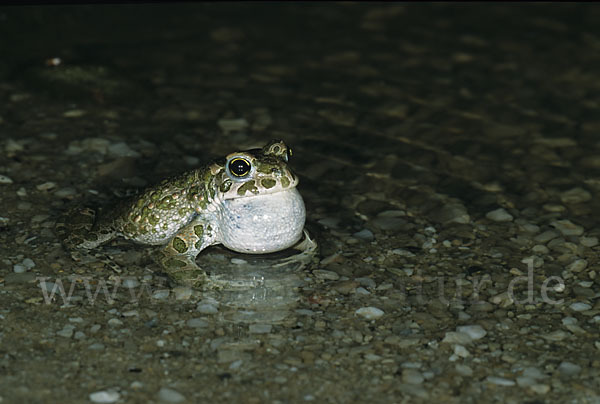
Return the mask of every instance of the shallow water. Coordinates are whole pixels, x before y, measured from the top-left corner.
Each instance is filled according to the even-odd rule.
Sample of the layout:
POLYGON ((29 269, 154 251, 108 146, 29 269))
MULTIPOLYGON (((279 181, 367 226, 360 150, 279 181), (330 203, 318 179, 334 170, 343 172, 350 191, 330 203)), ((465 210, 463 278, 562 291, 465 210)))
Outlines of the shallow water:
POLYGON ((598 278, 600 161, 598 157, 600 37, 597 6, 577 4, 224 4, 65 6, 0 8, 0 286, 0 402, 457 402, 599 402, 600 290, 598 278), (247 256, 213 246, 197 258, 214 276, 237 281, 227 290, 204 292, 169 286, 144 247, 118 240, 77 263, 61 248, 53 229, 60 212, 75 204, 106 206, 142 187, 234 150, 260 146, 279 137, 294 149, 292 162, 307 209, 307 226, 320 244, 316 263, 302 259, 297 267, 271 268, 282 256, 247 256))

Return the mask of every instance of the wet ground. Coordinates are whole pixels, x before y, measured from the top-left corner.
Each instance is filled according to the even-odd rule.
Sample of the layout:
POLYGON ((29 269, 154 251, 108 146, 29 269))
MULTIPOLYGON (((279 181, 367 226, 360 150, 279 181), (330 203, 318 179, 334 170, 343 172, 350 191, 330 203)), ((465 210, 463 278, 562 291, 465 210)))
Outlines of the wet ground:
POLYGON ((561 4, 507 5, 345 4, 175 5, 0 8, 0 314, 0 403, 297 402, 600 403, 600 286, 598 260, 600 169, 600 9, 594 5, 561 4), (273 137, 283 139, 294 148, 292 165, 300 177, 310 230, 319 241, 318 263, 294 268, 277 266, 282 256, 250 257, 213 246, 197 258, 212 274, 227 273, 242 280, 227 290, 209 293, 169 287, 146 248, 119 240, 98 250, 105 257, 74 262, 57 240, 53 227, 62 211, 79 204, 108 205, 142 187, 237 149, 260 146, 273 137))

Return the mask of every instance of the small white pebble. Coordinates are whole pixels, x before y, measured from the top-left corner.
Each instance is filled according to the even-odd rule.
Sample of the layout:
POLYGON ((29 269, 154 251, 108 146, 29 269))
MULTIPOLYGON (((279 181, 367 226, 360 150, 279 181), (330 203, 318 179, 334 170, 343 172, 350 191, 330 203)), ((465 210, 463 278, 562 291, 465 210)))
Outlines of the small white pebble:
POLYGON ((378 319, 384 315, 384 311, 375 307, 369 306, 371 307, 366 307, 360 308, 354 313, 356 314, 363 317, 368 320, 378 319))
POLYGON ((591 310, 592 306, 586 303, 580 302, 576 302, 574 303, 573 303, 569 306, 571 310, 578 311, 578 312, 583 311, 591 310))
POLYGON ((3 175, 0 175, 0 184, 12 184, 13 182, 13 180, 7 176, 3 175))
POLYGON ((14 265, 13 266, 13 272, 16 273, 23 273, 27 271, 27 269, 24 265, 20 264, 16 264, 14 265))
POLYGON ((159 390, 158 396, 159 400, 164 402, 171 403, 180 403, 185 401, 186 399, 182 394, 175 390, 169 388, 163 387, 159 390))
POLYGON ((36 186, 36 190, 37 189, 41 191, 47 191, 52 189, 56 187, 57 184, 53 182, 46 182, 36 186))
POLYGON ((104 391, 98 391, 90 394, 89 397, 92 402, 97 403, 105 404, 114 403, 118 401, 120 397, 119 393, 113 390, 108 390, 104 391))
POLYGON ((173 291, 175 295, 176 300, 187 300, 191 297, 193 292, 192 288, 191 288, 187 286, 178 286, 173 288, 173 291))
POLYGON ((170 290, 166 289, 161 289, 163 290, 159 290, 155 291, 152 295, 152 298, 159 300, 163 300, 167 298, 169 296, 170 292, 170 290))
POLYGON ((31 269, 35 267, 35 263, 32 259, 28 258, 24 258, 26 259, 23 259, 22 264, 23 265, 28 269, 31 269))
POLYGON ((513 220, 513 216, 509 213, 503 208, 501 208, 491 211, 486 214, 486 218, 487 218, 493 221, 500 222, 508 222, 513 220))
POLYGON ((472 340, 477 340, 482 338, 488 333, 479 325, 467 325, 465 326, 458 326, 456 330, 460 332, 464 333, 470 336, 472 340))
POLYGON ((515 381, 508 379, 500 377, 494 376, 489 376, 485 379, 490 383, 502 386, 513 386, 516 384, 515 381))

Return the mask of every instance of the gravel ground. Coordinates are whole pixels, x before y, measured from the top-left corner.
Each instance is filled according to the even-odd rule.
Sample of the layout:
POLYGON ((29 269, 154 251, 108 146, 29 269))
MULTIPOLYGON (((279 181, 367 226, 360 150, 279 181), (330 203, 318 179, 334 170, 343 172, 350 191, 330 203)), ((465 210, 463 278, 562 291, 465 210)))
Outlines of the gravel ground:
POLYGON ((596 193, 600 191, 600 8, 594 5, 569 4, 228 4, 0 8, 0 288, 0 403, 171 403, 198 402, 293 403, 297 402, 600 403, 600 286, 598 260, 600 229, 596 193), (262 145, 271 138, 282 138, 294 148, 293 163, 307 207, 308 227, 320 244, 318 263, 275 270, 281 256, 249 257, 214 246, 197 258, 212 273, 225 273, 245 281, 232 289, 207 293, 168 286, 144 247, 118 240, 75 263, 53 234, 58 215, 78 203, 106 206, 137 189, 236 149, 262 145))

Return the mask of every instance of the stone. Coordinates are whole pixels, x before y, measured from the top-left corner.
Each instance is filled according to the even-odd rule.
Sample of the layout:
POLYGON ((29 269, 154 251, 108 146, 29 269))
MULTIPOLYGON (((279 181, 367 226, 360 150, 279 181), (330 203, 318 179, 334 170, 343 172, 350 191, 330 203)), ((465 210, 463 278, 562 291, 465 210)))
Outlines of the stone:
POLYGON ((169 388, 163 387, 159 390, 158 397, 158 399, 163 402, 170 403, 180 403, 185 401, 187 399, 182 394, 175 390, 169 388))
POLYGON ((424 380, 424 378, 421 372, 415 369, 404 369, 402 372, 402 381, 406 383, 415 385, 422 384, 424 380))
POLYGON ((593 307, 591 305, 583 302, 576 302, 574 303, 573 303, 569 306, 571 310, 580 312, 589 310, 593 307))
POLYGON ((500 222, 509 222, 513 220, 513 216, 509 213, 503 208, 501 208, 491 211, 486 214, 486 218, 487 218, 493 221, 500 222))
POLYGON ((486 379, 487 382, 497 385, 502 386, 513 386, 516 384, 515 381, 508 379, 500 377, 494 376, 488 376, 486 379))
POLYGON ((584 231, 583 227, 573 223, 569 220, 558 220, 551 222, 551 225, 565 236, 578 236, 582 235, 584 231))
POLYGON ((374 320, 379 318, 383 316, 384 315, 384 311, 375 307, 363 307, 356 310, 355 314, 356 314, 368 320, 374 320))
POLYGON ((488 333, 479 325, 468 325, 464 326, 458 326, 456 330, 459 332, 467 334, 473 340, 477 340, 482 338, 488 333))
POLYGON ((565 268, 570 272, 580 272, 584 270, 587 266, 588 264, 587 260, 583 259, 576 259, 565 268))
POLYGON ((569 204, 573 204, 586 202, 592 199, 591 193, 584 189, 580 187, 576 187, 571 189, 560 194, 560 198, 563 203, 569 204))
POLYGON ((102 391, 99 391, 89 394, 90 401, 94 403, 105 404, 114 403, 118 401, 120 397, 119 393, 113 390, 106 390, 102 391))
POLYGON ((568 376, 574 376, 580 373, 582 369, 581 366, 578 365, 574 363, 566 361, 562 361, 558 367, 558 371, 563 375, 568 376))

